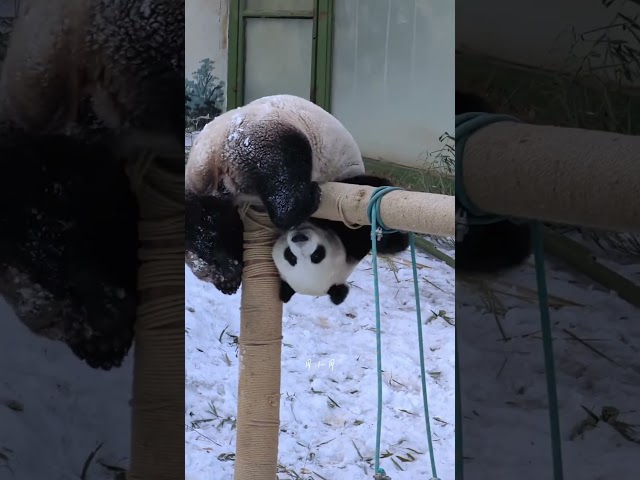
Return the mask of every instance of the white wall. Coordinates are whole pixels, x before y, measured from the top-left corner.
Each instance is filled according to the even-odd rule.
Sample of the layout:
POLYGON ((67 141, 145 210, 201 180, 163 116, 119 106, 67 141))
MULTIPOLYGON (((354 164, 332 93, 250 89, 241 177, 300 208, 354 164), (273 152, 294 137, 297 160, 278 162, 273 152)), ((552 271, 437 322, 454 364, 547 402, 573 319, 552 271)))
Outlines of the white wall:
MULTIPOLYGON (((605 9, 600 0, 522 0, 518 1, 504 0, 456 0, 456 48, 462 51, 488 55, 507 61, 523 64, 528 66, 570 72, 576 72, 578 58, 568 59, 573 40, 571 32, 573 28, 578 34, 607 25, 619 11, 633 17, 640 12, 640 6, 630 1, 617 0, 611 7, 605 9), (624 5, 621 11, 618 4, 624 5)), ((590 48, 589 44, 582 42, 575 52, 581 58, 590 48)), ((628 39, 640 47, 639 43, 628 33, 620 31, 616 38, 628 39)))
POLYGON ((335 0, 335 18, 334 29, 331 108, 334 115, 341 120, 354 136, 365 156, 413 167, 425 166, 429 153, 443 148, 438 138, 446 132, 452 134, 454 129, 455 41, 455 2, 448 0, 335 0))

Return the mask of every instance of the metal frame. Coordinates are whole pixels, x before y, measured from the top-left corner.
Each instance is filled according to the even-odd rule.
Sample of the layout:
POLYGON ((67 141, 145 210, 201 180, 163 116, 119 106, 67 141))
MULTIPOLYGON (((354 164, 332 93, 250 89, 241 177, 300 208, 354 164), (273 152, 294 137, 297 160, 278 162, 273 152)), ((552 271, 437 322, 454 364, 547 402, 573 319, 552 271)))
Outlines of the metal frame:
POLYGON ((310 100, 330 112, 331 62, 331 55, 333 35, 333 0, 315 0, 313 10, 278 10, 266 11, 244 10, 244 0, 230 0, 229 9, 228 44, 228 68, 226 106, 227 110, 242 106, 244 102, 245 40, 246 19, 251 18, 306 19, 313 19, 312 62, 310 100))

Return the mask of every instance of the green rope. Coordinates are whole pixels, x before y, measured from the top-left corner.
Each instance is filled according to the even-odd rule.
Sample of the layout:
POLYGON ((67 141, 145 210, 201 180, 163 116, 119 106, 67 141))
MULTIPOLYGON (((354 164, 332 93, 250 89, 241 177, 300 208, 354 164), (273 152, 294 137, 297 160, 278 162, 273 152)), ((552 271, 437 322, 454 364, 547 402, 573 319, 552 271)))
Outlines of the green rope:
MULTIPOLYGON (((546 282, 544 254, 542 236, 539 223, 533 223, 532 234, 541 325, 543 336, 543 343, 549 412, 554 480, 563 480, 563 469, 557 389, 555 374, 553 343, 546 282)), ((456 116, 455 146, 456 156, 456 198, 468 213, 465 221, 470 225, 484 225, 501 221, 507 218, 483 212, 476 207, 467 195, 463 180, 463 153, 465 144, 468 137, 480 129, 492 123, 503 121, 520 121, 516 118, 506 115, 493 114, 477 112, 470 112, 456 116)), ((461 404, 460 379, 456 378, 456 479, 463 480, 462 423, 461 404)), ((456 356, 456 372, 458 372, 458 360, 456 356)))
MULTIPOLYGON (((374 291, 376 314, 377 371, 378 375, 377 390, 378 395, 377 410, 376 450, 374 462, 375 478, 388 478, 384 470, 379 467, 382 414, 382 375, 380 310, 377 263, 377 243, 378 237, 384 234, 395 233, 397 230, 391 230, 384 226, 380 214, 380 201, 385 194, 395 190, 401 190, 399 187, 377 187, 372 194, 367 210, 367 214, 371 225, 372 255, 372 262, 374 281, 374 291)), ((423 403, 432 475, 432 480, 438 480, 433 449, 428 403, 425 368, 425 360, 423 342, 421 313, 414 234, 409 232, 409 242, 411 253, 418 333, 418 340, 420 355, 420 361, 423 403)))

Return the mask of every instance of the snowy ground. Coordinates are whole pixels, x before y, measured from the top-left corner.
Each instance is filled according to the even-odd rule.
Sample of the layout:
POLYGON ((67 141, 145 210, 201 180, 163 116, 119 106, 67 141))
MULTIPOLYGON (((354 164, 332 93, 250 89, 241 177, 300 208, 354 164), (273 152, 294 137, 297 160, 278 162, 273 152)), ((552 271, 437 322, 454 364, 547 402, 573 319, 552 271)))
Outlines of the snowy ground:
MULTIPOLYGON (((376 359, 375 312, 370 257, 366 257, 351 277, 353 288, 344 304, 335 307, 327 297, 318 298, 297 295, 285 306, 283 324, 281 431, 279 438, 279 479, 347 480, 372 478, 376 431, 376 359)), ((186 312, 186 480, 212 479, 229 480, 233 478, 233 454, 235 450, 238 362, 234 341, 239 332, 240 293, 233 296, 222 295, 211 285, 200 281, 185 266, 186 312)), ((410 257, 408 253, 393 260, 395 265, 379 261, 382 335, 382 358, 384 374, 381 452, 391 453, 379 463, 394 480, 431 479, 431 473, 423 415, 417 334, 410 257)), ((430 413, 438 475, 443 480, 454 480, 454 365, 454 271, 444 264, 420 254, 418 258, 430 413), (432 311, 441 315, 433 319, 432 311)))
MULTIPOLYGON (((485 284, 498 293, 493 298, 478 293, 477 285, 464 287, 462 282, 457 283, 456 296, 467 304, 456 307, 459 340, 463 411, 466 419, 464 432, 465 476, 471 480, 487 480, 497 478, 552 479, 551 457, 544 364, 534 273, 531 260, 528 265, 500 279, 485 279, 485 284), (497 310, 504 314, 497 317, 488 310, 497 310)), ((583 421, 589 417, 583 406, 599 416, 606 405, 619 409, 618 421, 640 425, 640 311, 636 308, 555 262, 548 260, 548 290, 551 297, 552 315, 565 475, 566 479, 629 480, 638 478, 637 463, 640 456, 640 444, 628 440, 610 424, 600 421, 592 429, 584 428, 583 421)), ((640 264, 617 265, 615 270, 640 284, 640 264)), ((640 443, 640 433, 634 436, 640 443)), ((615 262, 606 261, 610 268, 615 262)))
POLYGON ((122 368, 108 372, 93 370, 77 359, 63 343, 34 335, 20 322, 6 302, 0 298, 0 480, 67 480, 84 478, 88 480, 113 480, 119 468, 126 467, 129 455, 130 409, 128 404, 131 392, 132 370, 131 353, 122 368), (102 443, 102 446, 88 464, 85 476, 81 476, 89 455, 102 443))

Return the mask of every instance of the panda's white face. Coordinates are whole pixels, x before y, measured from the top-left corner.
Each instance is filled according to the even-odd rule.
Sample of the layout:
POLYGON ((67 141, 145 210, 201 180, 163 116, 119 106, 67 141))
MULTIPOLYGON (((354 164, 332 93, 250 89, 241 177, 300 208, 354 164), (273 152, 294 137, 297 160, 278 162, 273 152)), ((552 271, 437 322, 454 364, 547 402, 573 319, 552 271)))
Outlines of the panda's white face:
POLYGON ((323 229, 309 223, 305 223, 280 236, 276 241, 272 253, 273 259, 282 279, 287 282, 296 293, 317 296, 325 295, 332 286, 344 284, 358 263, 347 261, 345 248, 338 236, 332 231, 323 229))

